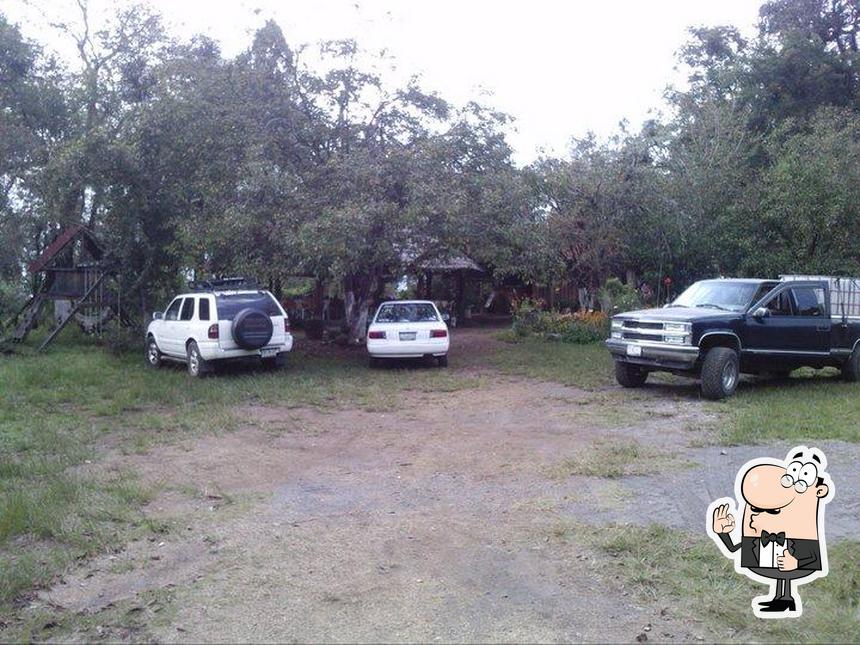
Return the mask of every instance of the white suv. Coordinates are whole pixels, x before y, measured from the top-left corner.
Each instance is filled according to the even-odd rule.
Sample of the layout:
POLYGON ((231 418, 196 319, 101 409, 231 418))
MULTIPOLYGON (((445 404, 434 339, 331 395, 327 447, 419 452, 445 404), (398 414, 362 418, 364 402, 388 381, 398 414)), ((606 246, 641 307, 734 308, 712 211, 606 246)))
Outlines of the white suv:
POLYGON ((287 352, 291 351, 293 343, 288 316, 276 299, 267 291, 247 288, 247 282, 238 278, 191 284, 194 291, 176 296, 164 312, 155 312, 146 332, 146 354, 148 365, 157 368, 166 360, 186 363, 190 374, 196 377, 202 376, 212 370, 214 361, 259 357, 265 365, 280 367, 285 364, 287 352))

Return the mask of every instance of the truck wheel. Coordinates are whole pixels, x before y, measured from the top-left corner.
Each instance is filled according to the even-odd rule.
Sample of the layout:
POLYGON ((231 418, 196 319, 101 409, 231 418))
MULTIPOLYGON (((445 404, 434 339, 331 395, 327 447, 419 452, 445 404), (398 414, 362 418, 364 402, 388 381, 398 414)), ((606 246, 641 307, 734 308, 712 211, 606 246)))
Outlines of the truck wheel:
POLYGON ((188 371, 191 376, 197 378, 205 376, 210 370, 209 362, 202 358, 200 354, 199 349, 195 341, 191 341, 188 346, 187 351, 187 361, 188 371))
POLYGON ((646 370, 638 366, 628 363, 620 361, 615 361, 615 376, 618 383, 625 388, 632 388, 641 387, 646 381, 648 374, 646 370))
POLYGON ((721 347, 716 347, 708 350, 703 363, 701 373, 701 388, 702 394, 705 398, 715 400, 730 396, 735 392, 739 379, 739 361, 737 352, 731 348, 721 347))
POLYGON ((842 376, 844 380, 852 382, 860 381, 860 346, 854 349, 854 350, 849 358, 842 368, 842 376))
POLYGON ((147 341, 146 354, 147 364, 152 368, 157 368, 161 367, 162 363, 161 353, 154 338, 150 337, 147 341))
POLYGON ((442 356, 437 357, 437 365, 440 367, 447 367, 448 365, 448 355, 444 355, 442 356))

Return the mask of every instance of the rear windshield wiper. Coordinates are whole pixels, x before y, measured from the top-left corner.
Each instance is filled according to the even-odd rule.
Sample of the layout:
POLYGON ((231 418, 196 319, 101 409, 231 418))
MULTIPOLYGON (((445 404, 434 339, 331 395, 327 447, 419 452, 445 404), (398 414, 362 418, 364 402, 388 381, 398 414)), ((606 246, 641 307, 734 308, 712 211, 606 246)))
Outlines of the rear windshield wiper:
POLYGON ((730 311, 730 309, 721 306, 716 304, 710 303, 700 303, 702 304, 697 304, 696 307, 700 308, 704 308, 706 307, 711 308, 715 308, 724 311, 730 311))

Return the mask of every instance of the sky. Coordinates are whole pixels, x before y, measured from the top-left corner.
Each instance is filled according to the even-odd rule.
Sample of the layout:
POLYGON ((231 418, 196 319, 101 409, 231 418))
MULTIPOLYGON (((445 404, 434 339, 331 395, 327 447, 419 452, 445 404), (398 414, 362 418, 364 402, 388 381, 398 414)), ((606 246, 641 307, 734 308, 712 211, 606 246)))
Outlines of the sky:
MULTIPOLYGON (((416 74, 421 76, 423 87, 458 105, 476 99, 515 117, 509 136, 518 163, 528 163, 542 153, 564 155, 570 139, 593 132, 602 139, 611 135, 623 119, 633 129, 665 107, 661 96, 668 84, 684 81, 675 56, 691 26, 733 24, 748 36, 754 33, 760 0, 535 0, 514 2, 482 0, 359 0, 149 0, 163 15, 170 31, 183 38, 202 32, 218 40, 228 56, 247 48, 254 30, 272 18, 280 25, 290 45, 351 37, 368 50, 383 50, 396 61, 396 68, 384 72, 392 84, 403 83, 416 74)), ((63 53, 72 53, 46 25, 41 13, 21 0, 4 0, 2 10, 29 36, 63 53)), ((73 0, 29 0, 52 15, 74 17, 78 12, 73 0)), ((101 0, 89 0, 96 20, 112 3, 101 0)))

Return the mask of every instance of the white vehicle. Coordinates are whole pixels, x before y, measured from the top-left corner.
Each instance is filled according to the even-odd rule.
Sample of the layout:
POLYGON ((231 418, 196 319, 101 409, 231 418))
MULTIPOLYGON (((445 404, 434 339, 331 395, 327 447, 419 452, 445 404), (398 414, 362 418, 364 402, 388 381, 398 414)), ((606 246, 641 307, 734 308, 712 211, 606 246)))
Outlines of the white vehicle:
POLYGON ((392 301, 381 303, 368 329, 366 344, 371 366, 377 365, 382 358, 417 358, 424 357, 436 359, 438 366, 446 367, 450 340, 447 325, 432 301, 392 301))
POLYGON ((293 344, 288 315, 269 291, 248 288, 248 281, 236 278, 192 284, 194 291, 176 296, 164 312, 155 312, 146 332, 146 359, 151 367, 157 368, 166 360, 186 363, 190 375, 197 377, 202 376, 211 371, 216 361, 257 357, 267 366, 282 367, 293 344))

